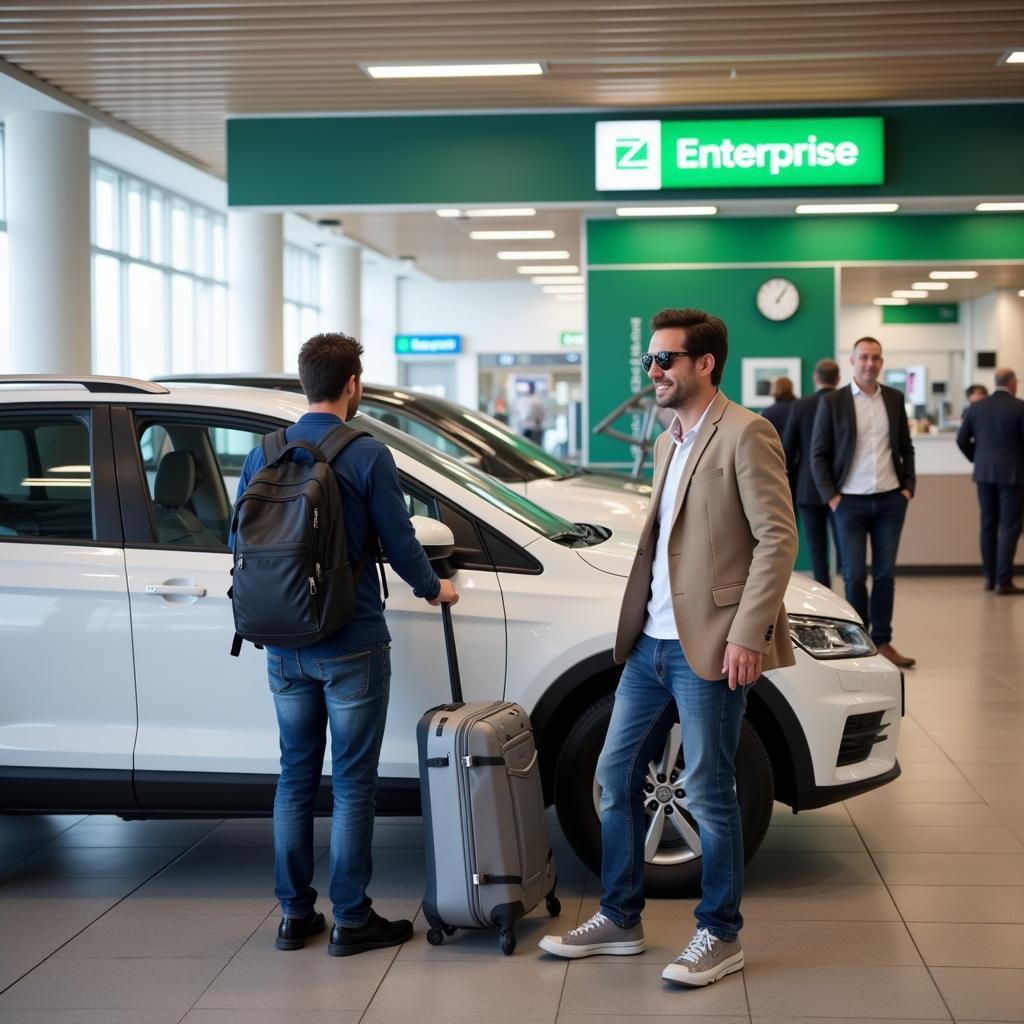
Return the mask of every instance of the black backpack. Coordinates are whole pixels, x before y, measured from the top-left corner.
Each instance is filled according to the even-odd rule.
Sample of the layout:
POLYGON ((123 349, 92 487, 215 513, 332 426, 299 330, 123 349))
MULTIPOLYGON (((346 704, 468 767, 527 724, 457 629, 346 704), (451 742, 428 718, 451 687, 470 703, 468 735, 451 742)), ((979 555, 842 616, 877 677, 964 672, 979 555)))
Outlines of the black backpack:
POLYGON ((349 559, 338 480, 331 464, 352 441, 369 434, 338 425, 316 445, 302 440, 288 442, 285 429, 264 436, 261 444, 266 464, 256 473, 237 502, 231 523, 235 536, 231 596, 236 633, 230 653, 237 656, 243 639, 256 644, 298 648, 311 645, 342 629, 355 613, 357 584, 370 554, 379 546, 376 537, 369 535, 364 553, 354 568, 349 559), (316 459, 312 464, 292 461, 290 454, 298 448, 309 452, 316 459))

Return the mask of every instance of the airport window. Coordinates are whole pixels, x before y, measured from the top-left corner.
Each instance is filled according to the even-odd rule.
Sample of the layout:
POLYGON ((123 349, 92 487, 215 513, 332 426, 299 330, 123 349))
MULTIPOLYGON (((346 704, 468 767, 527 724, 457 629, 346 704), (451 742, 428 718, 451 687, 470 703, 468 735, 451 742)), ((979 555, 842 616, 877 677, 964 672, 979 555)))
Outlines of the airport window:
POLYGON ((94 372, 146 377, 171 372, 211 371, 225 368, 227 304, 226 221, 225 216, 116 169, 94 162, 92 169, 92 212, 94 372))
POLYGON ((319 257, 317 252, 286 243, 284 247, 284 279, 283 283, 284 303, 284 367, 287 372, 296 372, 298 351, 302 343, 320 330, 319 283, 319 257))

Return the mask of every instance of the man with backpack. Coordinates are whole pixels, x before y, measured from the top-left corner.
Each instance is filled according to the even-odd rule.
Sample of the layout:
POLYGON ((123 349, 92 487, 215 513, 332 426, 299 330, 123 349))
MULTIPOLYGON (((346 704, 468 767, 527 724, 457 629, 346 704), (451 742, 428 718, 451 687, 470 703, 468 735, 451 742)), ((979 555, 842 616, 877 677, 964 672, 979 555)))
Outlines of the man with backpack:
POLYGON ((366 889, 372 873, 371 851, 377 772, 390 689, 390 637, 385 620, 375 554, 379 543, 395 571, 429 604, 456 603, 459 595, 449 580, 439 580, 415 537, 390 449, 375 439, 343 426, 357 411, 361 394, 361 344, 342 334, 319 334, 303 344, 298 357, 299 376, 310 409, 281 436, 270 436, 250 453, 241 473, 230 545, 235 553, 233 598, 237 630, 250 639, 265 635, 269 682, 280 727, 281 770, 274 801, 275 892, 283 912, 275 945, 284 950, 303 948, 308 937, 326 929, 324 915, 315 910, 313 820, 329 728, 331 734, 333 810, 329 858, 329 888, 334 921, 327 953, 342 957, 402 943, 412 935, 411 921, 389 921, 374 913, 366 889), (261 616, 277 616, 270 631, 242 625, 261 616), (300 491, 311 496, 300 501, 281 500, 300 491))

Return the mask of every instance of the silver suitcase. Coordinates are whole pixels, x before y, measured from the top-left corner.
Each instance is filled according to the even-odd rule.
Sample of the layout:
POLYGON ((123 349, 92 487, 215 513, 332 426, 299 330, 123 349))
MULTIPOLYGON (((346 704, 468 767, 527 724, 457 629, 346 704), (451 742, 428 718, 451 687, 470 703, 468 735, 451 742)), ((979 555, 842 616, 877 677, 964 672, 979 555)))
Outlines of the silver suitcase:
POLYGON ((545 898, 548 912, 556 917, 561 907, 555 894, 556 872, 547 831, 537 753, 528 717, 520 706, 502 701, 463 703, 449 606, 442 607, 453 702, 428 710, 420 720, 417 731, 426 851, 427 885, 422 909, 430 927, 427 937, 430 944, 439 945, 458 928, 499 928, 501 950, 508 956, 515 950, 515 924, 545 898))

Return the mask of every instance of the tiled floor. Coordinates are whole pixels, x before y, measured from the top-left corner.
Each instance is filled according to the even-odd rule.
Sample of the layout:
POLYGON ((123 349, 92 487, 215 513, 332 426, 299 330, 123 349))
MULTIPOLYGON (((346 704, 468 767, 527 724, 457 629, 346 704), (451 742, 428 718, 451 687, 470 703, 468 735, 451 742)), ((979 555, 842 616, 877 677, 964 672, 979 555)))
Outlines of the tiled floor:
MULTIPOLYGON (((706 990, 683 991, 661 982, 660 970, 690 934, 690 902, 658 901, 644 915, 649 951, 640 959, 598 958, 569 964, 538 954, 534 945, 549 923, 540 911, 521 928, 516 956, 501 957, 493 934, 461 934, 438 949, 427 945, 421 917, 414 940, 402 948, 340 960, 326 957, 322 935, 303 952, 279 953, 271 945, 277 918, 271 887, 270 828, 266 821, 125 822, 97 817, 0 818, 0 1023, 5 1024, 432 1024, 602 1024, 623 1019, 643 1024, 680 1016, 693 1024, 726 1024, 881 1020, 1024 1022, 1024 598, 995 598, 972 579, 899 579, 896 645, 920 659, 908 678, 908 708, 899 755, 905 771, 898 783, 844 804, 795 817, 781 806, 762 849, 749 867, 744 939, 748 968, 706 990)), ((393 820, 378 822, 374 897, 385 915, 416 915, 424 875, 418 824, 393 820)), ((556 835, 564 921, 582 920, 595 910, 598 888, 556 835)))

